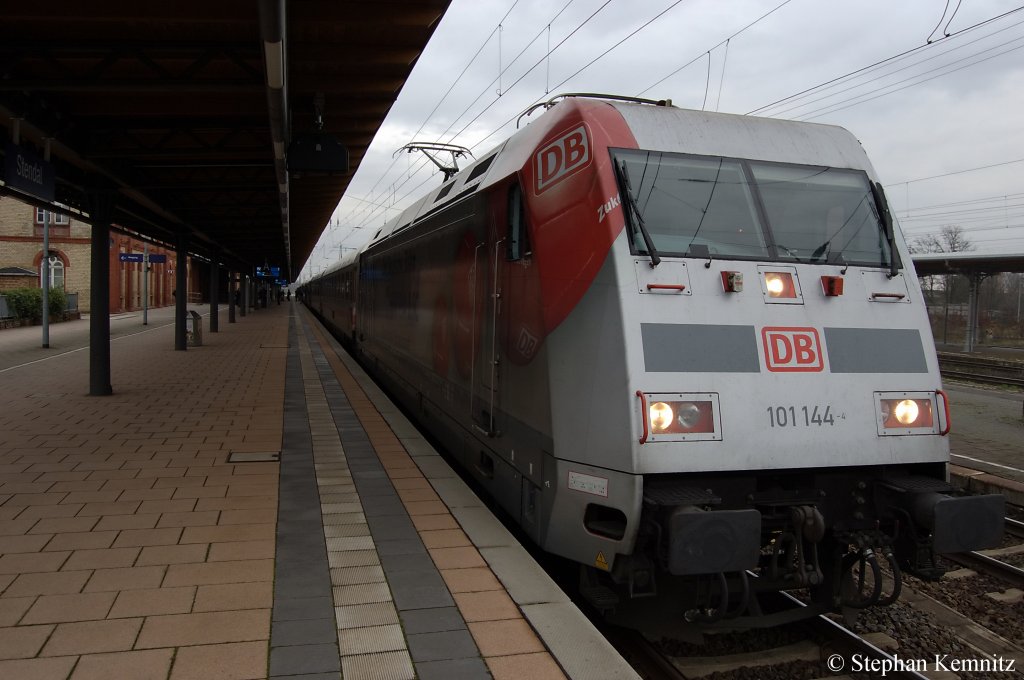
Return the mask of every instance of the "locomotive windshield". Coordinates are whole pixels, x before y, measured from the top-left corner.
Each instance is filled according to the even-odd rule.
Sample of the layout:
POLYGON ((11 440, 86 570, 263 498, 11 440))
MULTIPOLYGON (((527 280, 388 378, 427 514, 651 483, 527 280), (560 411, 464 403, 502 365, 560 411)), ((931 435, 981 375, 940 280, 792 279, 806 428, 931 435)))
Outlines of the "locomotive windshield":
MULTIPOLYGON (((664 255, 769 260, 809 263, 840 263, 882 267, 890 265, 890 244, 875 205, 868 177, 863 171, 637 150, 615 150, 615 161, 632 188, 633 204, 641 214, 656 251, 664 255)), ((632 224, 634 252, 648 255, 648 250, 637 226, 632 224)))

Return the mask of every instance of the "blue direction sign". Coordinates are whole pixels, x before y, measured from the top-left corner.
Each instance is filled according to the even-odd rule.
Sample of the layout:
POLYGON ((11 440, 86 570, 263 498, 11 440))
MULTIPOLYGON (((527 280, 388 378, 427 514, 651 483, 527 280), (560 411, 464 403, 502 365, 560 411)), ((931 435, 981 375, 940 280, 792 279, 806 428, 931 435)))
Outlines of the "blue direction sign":
MULTIPOLYGON (((142 263, 144 260, 144 255, 141 253, 120 253, 119 256, 120 261, 127 262, 142 263)), ((166 263, 167 259, 166 254, 151 254, 148 256, 150 264, 166 263)))
POLYGON ((276 278, 280 277, 280 266, 261 267, 257 266, 256 269, 256 276, 259 278, 276 278))

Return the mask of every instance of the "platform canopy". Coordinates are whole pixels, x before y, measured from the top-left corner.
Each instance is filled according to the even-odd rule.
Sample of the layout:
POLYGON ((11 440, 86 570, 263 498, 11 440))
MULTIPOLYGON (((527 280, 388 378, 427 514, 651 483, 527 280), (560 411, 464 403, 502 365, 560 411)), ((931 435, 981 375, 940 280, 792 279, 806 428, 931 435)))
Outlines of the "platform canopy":
MULTIPOLYGON (((219 252, 227 265, 243 268, 270 263, 295 276, 310 253, 365 152, 448 5, 448 0, 181 0, 146 3, 138 0, 51 0, 5 3, 0 28, 0 149, 6 158, 23 149, 42 158, 47 138, 55 177, 53 201, 80 213, 85 222, 95 196, 112 196, 114 227, 173 244, 181 232, 187 234, 191 250, 209 255, 219 252), (330 134, 348 150, 349 169, 333 167, 330 174, 288 171, 290 145, 298 139, 308 144, 315 132, 330 134)), ((7 185, 0 192, 27 198, 7 185)), ((48 205, 48 198, 28 198, 37 205, 48 205)))
POLYGON ((912 256, 917 275, 923 276, 952 273, 961 274, 990 274, 1006 272, 1024 272, 1024 253, 1003 253, 963 251, 951 253, 919 253, 912 256))

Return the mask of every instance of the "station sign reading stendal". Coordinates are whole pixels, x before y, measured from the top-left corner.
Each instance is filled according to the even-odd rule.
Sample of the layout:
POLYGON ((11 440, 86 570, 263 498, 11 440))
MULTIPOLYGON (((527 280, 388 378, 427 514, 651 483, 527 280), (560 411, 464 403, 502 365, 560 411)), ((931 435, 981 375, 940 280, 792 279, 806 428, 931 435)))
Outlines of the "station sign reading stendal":
POLYGON ((9 142, 4 146, 4 174, 3 179, 7 186, 29 195, 51 202, 55 200, 55 175, 53 165, 28 149, 9 142))

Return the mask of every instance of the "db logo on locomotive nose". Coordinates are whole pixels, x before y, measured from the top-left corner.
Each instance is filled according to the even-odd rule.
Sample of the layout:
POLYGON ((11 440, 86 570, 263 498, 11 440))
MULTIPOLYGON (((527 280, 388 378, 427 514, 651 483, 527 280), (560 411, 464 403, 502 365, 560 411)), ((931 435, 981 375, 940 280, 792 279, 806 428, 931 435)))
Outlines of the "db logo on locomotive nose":
POLYGON ((546 145, 535 155, 535 191, 539 194, 585 167, 591 159, 589 139, 585 125, 580 125, 546 145))
POLYGON ((766 368, 771 372, 822 372, 824 367, 819 336, 816 328, 804 327, 764 327, 761 331, 766 368))

